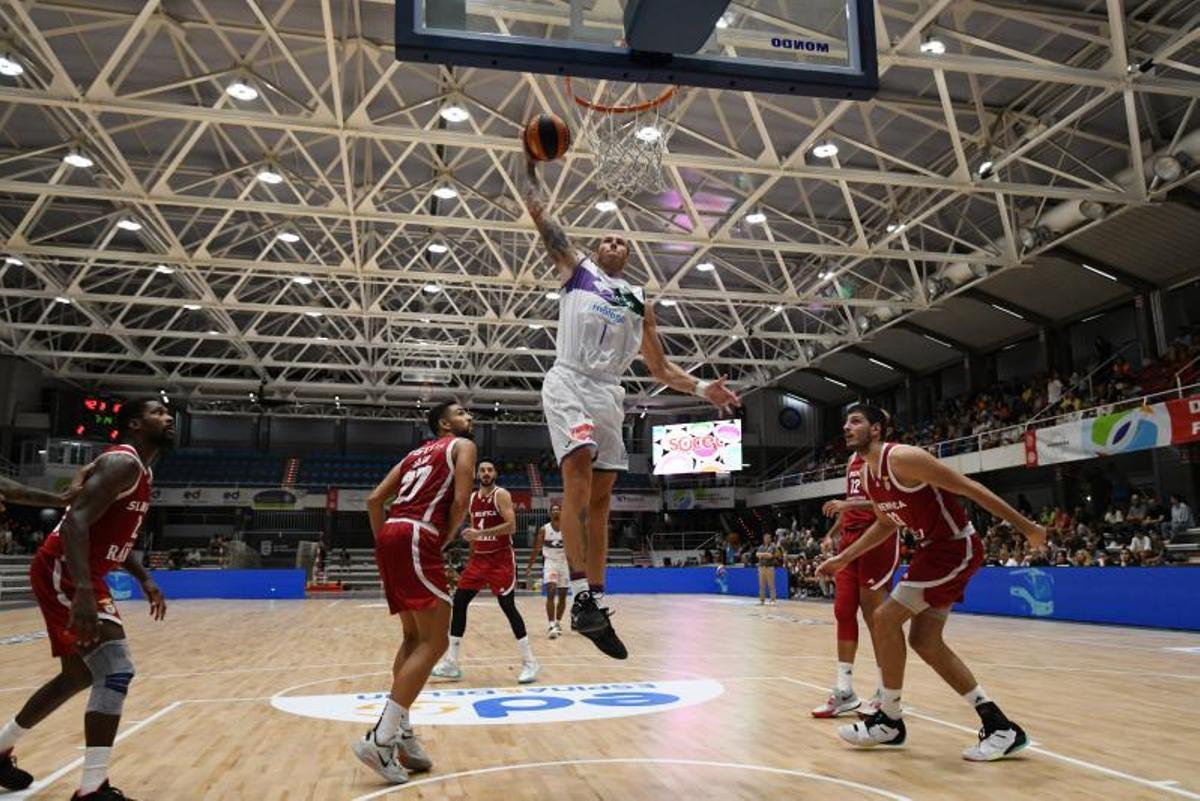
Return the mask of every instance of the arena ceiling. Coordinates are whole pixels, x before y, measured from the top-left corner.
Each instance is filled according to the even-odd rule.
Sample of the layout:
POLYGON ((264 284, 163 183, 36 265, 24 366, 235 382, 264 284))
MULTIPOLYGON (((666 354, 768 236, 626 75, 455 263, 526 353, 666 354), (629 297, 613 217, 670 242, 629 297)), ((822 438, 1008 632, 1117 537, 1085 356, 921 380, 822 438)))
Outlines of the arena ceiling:
MULTIPOLYGON (((123 392, 161 388, 201 406, 245 398, 265 384, 268 397, 301 403, 381 406, 454 393, 477 404, 534 409, 553 350, 556 280, 516 192, 520 125, 542 108, 570 115, 561 83, 548 77, 396 62, 391 51, 393 0, 0 0, 0 40, 24 73, 0 78, 0 347, 80 386, 123 392), (236 80, 256 87, 258 98, 239 101, 225 91, 236 80), (462 122, 447 122, 438 112, 452 102, 470 112, 462 122), (84 168, 62 161, 71 151, 94 163, 84 168)), ((1100 307, 1135 289, 1167 286, 1194 269, 1200 218, 1192 192, 1200 83, 1200 17, 1192 0, 881 1, 877 16, 882 91, 868 103, 688 89, 666 163, 669 191, 621 200, 615 212, 599 212, 590 155, 580 146, 547 175, 559 214, 580 243, 617 228, 635 244, 630 274, 648 286, 671 357, 702 375, 727 374, 744 389, 778 385, 831 401, 1035 332, 1038 325, 1100 307), (1164 214, 1175 215, 1154 236, 1162 253, 1104 246, 1103 238, 1137 237, 1164 214), (1080 267, 1084 260, 1105 264, 1117 283, 1080 267), (831 141, 839 147, 833 159, 816 158, 813 147, 831 141), (1176 169, 1155 169, 1154 156, 1177 154, 1176 169), (943 54, 920 46, 932 36, 945 45, 943 54), (1090 252, 1076 246, 1100 236, 1090 252)), ((471 0, 503 20, 564 24, 557 5, 519 0, 471 0)), ((630 408, 672 403, 639 364, 628 385, 630 408)))

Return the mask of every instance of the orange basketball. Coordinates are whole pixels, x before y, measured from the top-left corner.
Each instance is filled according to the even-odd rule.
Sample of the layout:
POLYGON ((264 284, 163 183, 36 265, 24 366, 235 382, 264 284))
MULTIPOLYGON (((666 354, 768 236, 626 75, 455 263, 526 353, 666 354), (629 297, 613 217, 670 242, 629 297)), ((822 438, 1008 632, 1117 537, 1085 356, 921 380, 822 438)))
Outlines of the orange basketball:
POLYGON ((565 122, 560 118, 552 114, 539 114, 526 125, 523 134, 523 141, 526 150, 534 160, 541 161, 557 160, 566 152, 571 142, 571 132, 565 122))

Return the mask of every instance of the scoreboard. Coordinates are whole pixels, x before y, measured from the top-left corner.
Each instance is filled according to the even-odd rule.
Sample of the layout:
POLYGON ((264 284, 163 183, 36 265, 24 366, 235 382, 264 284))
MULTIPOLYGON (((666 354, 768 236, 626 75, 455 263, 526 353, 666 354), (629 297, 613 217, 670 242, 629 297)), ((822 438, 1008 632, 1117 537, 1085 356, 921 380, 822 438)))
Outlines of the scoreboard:
POLYGON ((80 399, 75 411, 72 434, 82 439, 101 440, 108 442, 117 441, 120 432, 117 427, 117 416, 123 403, 122 399, 96 395, 87 395, 80 399))

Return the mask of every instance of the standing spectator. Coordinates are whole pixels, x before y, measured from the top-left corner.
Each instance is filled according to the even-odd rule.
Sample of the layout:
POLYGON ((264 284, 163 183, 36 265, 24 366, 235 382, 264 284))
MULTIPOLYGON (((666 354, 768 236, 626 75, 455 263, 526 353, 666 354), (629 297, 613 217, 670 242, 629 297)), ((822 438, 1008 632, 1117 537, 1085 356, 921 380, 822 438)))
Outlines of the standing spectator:
POLYGON ((762 543, 758 548, 756 553, 759 578, 759 605, 767 603, 766 598, 767 591, 769 588, 770 599, 769 604, 774 606, 777 602, 777 593, 775 575, 775 568, 782 557, 781 549, 774 541, 773 535, 769 532, 762 535, 762 543))
POLYGON ((1047 405, 1052 405, 1056 404, 1061 400, 1063 393, 1063 384, 1059 377, 1057 371, 1052 371, 1047 385, 1046 394, 1047 405))
POLYGON ((1192 510, 1179 493, 1175 493, 1170 496, 1171 505, 1169 522, 1164 522, 1161 526, 1161 532, 1165 541, 1170 542, 1176 536, 1195 526, 1192 510))

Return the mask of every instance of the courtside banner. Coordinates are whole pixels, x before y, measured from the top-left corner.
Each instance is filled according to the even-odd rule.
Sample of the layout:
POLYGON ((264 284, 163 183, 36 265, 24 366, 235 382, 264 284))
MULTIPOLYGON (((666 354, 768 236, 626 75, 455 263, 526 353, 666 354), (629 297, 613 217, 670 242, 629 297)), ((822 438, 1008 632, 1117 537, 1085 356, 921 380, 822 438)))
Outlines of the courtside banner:
POLYGON ((1025 433, 1026 466, 1034 467, 1200 441, 1200 395, 1186 398, 1151 404, 1089 419, 1080 420, 1025 433))

